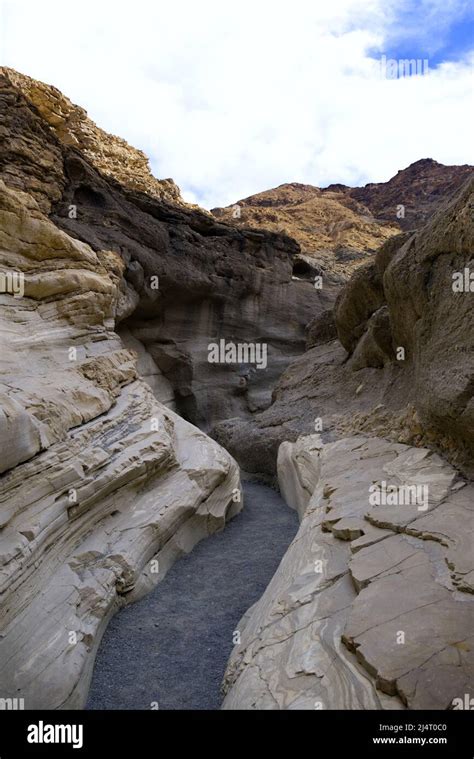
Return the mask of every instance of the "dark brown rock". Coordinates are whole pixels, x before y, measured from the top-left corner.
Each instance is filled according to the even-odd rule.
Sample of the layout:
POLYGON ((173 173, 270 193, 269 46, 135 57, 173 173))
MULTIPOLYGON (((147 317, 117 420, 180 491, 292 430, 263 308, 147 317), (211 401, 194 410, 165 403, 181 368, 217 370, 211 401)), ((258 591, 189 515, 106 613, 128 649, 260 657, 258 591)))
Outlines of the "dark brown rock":
POLYGON ((318 345, 326 343, 337 338, 337 331, 333 309, 328 309, 311 321, 307 327, 306 351, 318 345))
POLYGON ((473 173, 474 169, 471 165, 446 166, 428 157, 415 162, 405 169, 399 171, 395 177, 384 183, 371 183, 362 188, 349 188, 348 192, 352 198, 367 206, 376 219, 390 221, 396 219, 404 230, 412 230, 424 225, 448 198, 455 194, 473 173), (404 215, 400 215, 399 206, 404 206, 404 215))

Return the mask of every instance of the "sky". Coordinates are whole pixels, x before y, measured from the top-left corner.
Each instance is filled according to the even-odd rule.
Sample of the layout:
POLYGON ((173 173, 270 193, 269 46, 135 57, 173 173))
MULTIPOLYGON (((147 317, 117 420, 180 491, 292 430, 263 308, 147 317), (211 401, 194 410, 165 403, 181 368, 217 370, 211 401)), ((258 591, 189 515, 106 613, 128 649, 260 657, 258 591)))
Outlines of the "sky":
POLYGON ((53 85, 84 108, 98 125, 147 152, 153 173, 160 178, 172 177, 181 188, 184 199, 209 208, 228 205, 257 192, 288 182, 300 182, 321 186, 338 182, 356 186, 386 180, 416 160, 429 157, 446 164, 474 163, 473 133, 474 7, 470 0, 243 0, 114 0, 82 0, 76 3, 59 0, 0 0, 0 63, 53 85), (398 76, 398 60, 409 58, 429 62, 420 75, 398 76), (396 61, 395 70, 381 64, 382 57, 396 61))

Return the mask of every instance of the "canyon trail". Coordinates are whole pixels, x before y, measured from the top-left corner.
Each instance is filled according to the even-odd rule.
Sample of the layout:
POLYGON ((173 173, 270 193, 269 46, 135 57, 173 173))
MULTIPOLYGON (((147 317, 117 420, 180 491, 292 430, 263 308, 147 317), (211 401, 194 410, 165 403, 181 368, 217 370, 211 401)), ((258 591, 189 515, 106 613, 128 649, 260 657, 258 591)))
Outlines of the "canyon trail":
POLYGON ((221 686, 226 666, 242 616, 262 595, 298 527, 296 513, 288 507, 276 492, 267 487, 252 483, 243 483, 245 505, 243 511, 228 524, 225 530, 202 542, 186 557, 177 562, 163 581, 146 598, 123 610, 113 618, 104 636, 97 658, 87 708, 98 709, 150 709, 153 701, 161 709, 219 709, 222 701, 221 686))

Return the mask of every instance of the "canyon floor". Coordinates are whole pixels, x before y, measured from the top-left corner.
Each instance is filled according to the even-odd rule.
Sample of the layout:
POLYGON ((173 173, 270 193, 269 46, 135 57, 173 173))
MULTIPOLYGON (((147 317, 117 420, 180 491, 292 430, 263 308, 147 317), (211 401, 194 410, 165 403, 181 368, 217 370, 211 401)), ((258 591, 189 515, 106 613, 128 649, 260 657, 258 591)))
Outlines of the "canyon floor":
POLYGON ((175 564, 161 584, 141 601, 120 611, 111 621, 103 638, 97 657, 87 708, 92 709, 149 709, 154 701, 161 709, 219 709, 222 701, 221 685, 229 656, 233 647, 233 636, 243 615, 262 595, 298 528, 297 515, 273 489, 250 482, 244 484, 245 507, 241 513, 230 522, 225 530, 202 542, 186 557, 175 564))

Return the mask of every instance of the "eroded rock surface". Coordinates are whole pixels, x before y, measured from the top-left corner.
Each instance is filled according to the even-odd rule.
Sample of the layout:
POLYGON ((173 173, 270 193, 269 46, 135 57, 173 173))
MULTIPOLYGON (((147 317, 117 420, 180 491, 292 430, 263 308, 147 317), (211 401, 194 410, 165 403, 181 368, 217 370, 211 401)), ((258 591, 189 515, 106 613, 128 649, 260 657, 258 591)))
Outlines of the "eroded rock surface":
POLYGON ((474 683, 474 601, 472 585, 474 558, 471 539, 474 523, 474 487, 458 476, 455 470, 433 452, 379 439, 357 436, 324 445, 318 436, 308 436, 282 446, 279 457, 280 483, 288 503, 301 513, 301 527, 262 598, 247 613, 238 627, 242 643, 234 648, 225 678, 225 709, 448 709, 454 699, 472 691, 474 683), (398 505, 370 501, 374 484, 382 488, 384 482, 397 493, 398 505), (401 496, 407 486, 427 488, 426 499, 412 500, 401 496))
POLYGON ((114 179, 128 188, 145 192, 153 197, 179 204, 184 204, 179 189, 172 179, 159 180, 151 174, 148 157, 121 138, 104 131, 91 120, 84 109, 74 104, 56 88, 27 76, 7 67, 2 67, 3 73, 14 86, 35 108, 46 124, 50 126, 60 141, 65 144, 76 148, 103 174, 114 179))
POLYGON ((428 157, 417 161, 406 168, 401 170, 387 182, 371 183, 359 188, 340 188, 357 202, 367 205, 378 220, 386 220, 396 218, 403 230, 411 230, 421 227, 429 220, 445 201, 455 195, 466 181, 473 175, 474 169, 471 165, 462 165, 446 166, 428 157))
POLYGON ((372 255, 383 242, 399 232, 400 228, 394 216, 393 222, 379 222, 365 205, 351 199, 349 195, 336 191, 325 191, 310 185, 291 183, 269 190, 239 201, 231 207, 213 209, 214 216, 242 228, 263 228, 276 232, 283 231, 298 241, 301 247, 301 253, 295 261, 294 275, 303 279, 322 274, 326 277, 337 276, 345 278, 372 255))
POLYGON ((474 458, 472 289, 454 290, 453 274, 473 270, 473 185, 471 179, 447 205, 440 202, 472 173, 472 167, 444 167, 420 161, 382 187, 324 189, 291 184, 249 200, 236 223, 230 209, 213 215, 183 202, 173 181, 152 178, 145 155, 103 131, 57 90, 7 69, 0 69, 0 433, 3 455, 0 466, 0 673, 3 698, 24 697, 26 708, 82 707, 98 642, 111 613, 159 583, 174 560, 203 537, 219 529, 242 507, 236 457, 247 472, 275 476, 277 456, 281 490, 302 519, 300 531, 265 594, 241 621, 242 643, 235 649, 226 678, 226 708, 444 708, 472 688, 473 569, 472 562, 472 486, 433 451, 442 451, 464 474, 472 475, 474 458), (429 488, 427 508, 370 505, 369 487, 382 481, 429 488), (266 365, 259 369, 245 361, 210 364, 209 347, 223 343, 267 346, 266 365), (402 235, 393 217, 398 200, 410 208, 402 235), (173 412, 207 430, 214 426, 215 442, 173 412), (335 302, 343 279, 356 268, 357 272, 335 302), (410 225, 428 220, 428 224, 413 235, 410 225), (261 228, 249 229, 247 213, 261 228), (323 276, 322 291, 313 285, 323 276))
POLYGON ((474 400, 474 285, 468 277, 474 273, 474 180, 469 178, 460 191, 435 214, 429 223, 415 234, 404 233, 387 241, 376 254, 374 260, 358 270, 339 295, 334 311, 337 340, 330 319, 316 318, 308 335, 309 350, 293 361, 275 386, 270 407, 250 420, 236 418, 227 420, 216 427, 215 436, 239 461, 246 471, 274 474, 278 446, 285 440, 295 441, 300 435, 321 432, 327 440, 358 432, 390 437, 399 442, 431 447, 439 451, 469 476, 474 474, 474 400), (454 287, 461 275, 464 289, 454 287))
POLYGON ((0 440, 3 453, 0 465, 0 678, 3 698, 24 698, 25 708, 80 708, 85 701, 95 653, 107 620, 121 605, 133 601, 160 581, 176 558, 189 551, 198 540, 219 529, 241 508, 238 466, 222 448, 157 401, 151 389, 136 373, 136 354, 126 348, 114 331, 124 265, 117 253, 94 249, 57 228, 48 218, 33 195, 7 186, 0 180, 0 265, 2 272, 20 274, 24 293, 9 291, 9 279, 0 298, 0 440))
POLYGON ((319 292, 312 281, 293 278, 293 263, 300 250, 298 244, 287 236, 260 230, 240 230, 216 220, 210 213, 183 203, 168 182, 152 178, 144 155, 96 127, 82 110, 53 88, 4 68, 0 73, 0 166, 6 184, 31 194, 56 225, 75 238, 87 243, 94 251, 113 250, 125 262, 116 317, 122 334, 142 344, 141 358, 158 398, 175 407, 186 419, 206 430, 223 419, 235 416, 250 418, 270 405, 273 385, 292 359, 304 351, 306 324, 333 305, 339 288, 336 279, 319 292), (228 345, 264 346, 267 354, 265 366, 247 360, 216 364, 209 363, 210 347, 223 341, 228 345))

